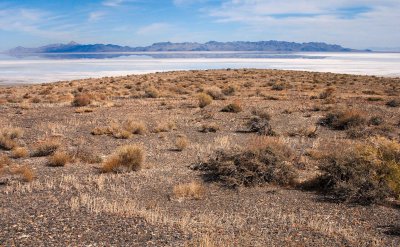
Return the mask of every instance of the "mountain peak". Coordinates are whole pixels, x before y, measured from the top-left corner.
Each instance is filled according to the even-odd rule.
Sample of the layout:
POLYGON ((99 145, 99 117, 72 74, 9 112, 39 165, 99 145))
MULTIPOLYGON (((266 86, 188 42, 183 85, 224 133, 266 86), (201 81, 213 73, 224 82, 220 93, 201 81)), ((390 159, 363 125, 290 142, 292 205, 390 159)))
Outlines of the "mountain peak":
POLYGON ((78 45, 80 44, 74 41, 70 41, 67 45, 78 45))

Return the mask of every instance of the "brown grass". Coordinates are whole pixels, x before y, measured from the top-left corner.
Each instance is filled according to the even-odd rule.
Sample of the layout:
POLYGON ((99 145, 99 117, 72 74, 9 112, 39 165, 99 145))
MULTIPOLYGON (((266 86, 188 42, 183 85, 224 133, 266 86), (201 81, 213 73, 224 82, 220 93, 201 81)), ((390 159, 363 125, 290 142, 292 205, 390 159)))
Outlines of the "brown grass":
POLYGON ((243 111, 242 106, 240 101, 237 100, 232 103, 229 104, 220 110, 223 112, 228 112, 237 113, 243 111))
POLYGON ((185 136, 179 136, 176 140, 175 142, 176 150, 181 151, 182 151, 188 147, 190 143, 187 137, 185 136))
POLYGON ((102 172, 108 172, 117 171, 121 168, 125 168, 129 171, 137 171, 141 169, 143 165, 145 157, 145 153, 142 147, 137 145, 127 145, 121 147, 112 155, 108 158, 101 168, 102 172))
POLYGON ((29 150, 27 148, 23 147, 17 147, 13 148, 11 153, 11 157, 16 159, 19 158, 24 158, 28 156, 29 154, 29 150))
POLYGON ((33 148, 32 156, 37 157, 47 156, 53 154, 60 146, 60 142, 56 140, 48 139, 46 140, 44 140, 37 143, 33 148))
POLYGON ((35 176, 34 172, 27 166, 19 166, 10 170, 12 174, 17 174, 21 176, 22 180, 26 182, 30 182, 34 180, 35 176))
POLYGON ((211 104, 213 99, 211 96, 205 93, 200 93, 199 95, 198 93, 197 99, 198 97, 199 107, 202 108, 206 107, 206 106, 211 104))
POLYGON ((196 182, 192 182, 190 183, 180 184, 173 187, 173 196, 179 199, 194 199, 198 200, 203 198, 205 191, 204 186, 200 183, 196 182))
POLYGON ((60 151, 56 151, 54 154, 49 157, 47 165, 53 167, 59 167, 64 166, 71 160, 71 156, 68 153, 60 151))
POLYGON ((90 104, 92 100, 90 95, 88 94, 78 94, 77 96, 76 94, 72 102, 72 106, 79 107, 88 106, 90 104))
POLYGON ((352 110, 339 110, 329 113, 323 118, 319 121, 321 125, 330 127, 336 130, 346 130, 355 127, 363 125, 366 123, 366 117, 365 113, 355 109, 350 109, 352 110))

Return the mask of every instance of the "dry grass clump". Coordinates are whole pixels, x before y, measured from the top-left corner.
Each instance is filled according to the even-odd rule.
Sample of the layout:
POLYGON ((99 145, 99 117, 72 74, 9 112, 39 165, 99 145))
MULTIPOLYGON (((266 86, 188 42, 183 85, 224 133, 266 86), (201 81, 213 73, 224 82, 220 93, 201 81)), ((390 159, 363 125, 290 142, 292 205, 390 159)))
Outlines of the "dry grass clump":
POLYGON ((171 121, 170 121, 166 123, 160 123, 155 127, 153 131, 154 133, 167 132, 174 130, 176 130, 177 129, 176 124, 175 122, 171 121))
POLYGON ((289 185, 293 184, 298 175, 291 162, 293 156, 292 151, 289 147, 279 140, 259 137, 254 139, 245 149, 235 152, 218 151, 214 157, 202 164, 199 168, 206 172, 205 177, 208 180, 221 182, 226 186, 234 188, 240 186, 252 186, 270 183, 281 185, 289 185))
POLYGON ((109 157, 103 165, 101 169, 105 173, 114 171, 114 172, 118 171, 123 168, 129 171, 137 171, 141 169, 143 165, 145 157, 145 153, 142 147, 137 145, 128 145, 120 147, 111 157, 109 157))
POLYGON ((334 95, 335 89, 330 87, 326 89, 319 95, 319 99, 325 99, 332 98, 334 95))
POLYGON ((242 111, 243 110, 241 105, 240 101, 236 101, 238 100, 234 101, 234 102, 229 104, 223 108, 222 109, 221 111, 224 112, 228 112, 237 113, 242 111))
POLYGON ((29 150, 24 147, 16 147, 12 149, 11 153, 11 157, 16 159, 20 158, 24 158, 28 156, 29 154, 29 150))
POLYGON ((70 155, 68 153, 60 151, 58 151, 49 157, 47 165, 53 167, 58 167, 65 166, 71 159, 70 155))
POLYGON ((10 150, 18 146, 18 144, 16 141, 16 139, 22 137, 23 133, 23 130, 19 128, 4 128, 0 130, 0 149, 9 150, 10 150))
POLYGON ((86 147, 79 147, 76 151, 75 156, 74 154, 74 159, 77 159, 84 163, 92 164, 101 163, 103 158, 88 148, 86 147))
POLYGON ((79 94, 75 95, 73 100, 72 102, 72 106, 79 107, 87 106, 92 103, 92 98, 89 94, 83 93, 84 94, 79 94))
POLYGON ((128 131, 134 134, 137 134, 142 135, 146 133, 147 132, 147 128, 145 124, 141 122, 137 122, 133 120, 128 120, 123 123, 123 128, 128 131))
POLYGON ((78 113, 90 113, 94 111, 94 110, 93 108, 85 107, 80 107, 78 108, 73 112, 78 113))
POLYGON ((221 100, 225 98, 223 92, 222 94, 222 90, 218 87, 212 87, 205 89, 205 93, 212 97, 212 99, 217 100, 221 100))
POLYGON ((176 139, 175 144, 177 152, 178 151, 182 151, 188 147, 190 143, 187 137, 185 136, 180 136, 176 139))
POLYGON ((231 96, 234 95, 237 90, 235 86, 231 85, 227 87, 223 89, 222 88, 222 93, 227 96, 231 96))
POLYGON ((173 196, 179 199, 193 199, 197 200, 202 199, 205 193, 205 191, 204 186, 200 183, 196 182, 192 182, 190 183, 180 184, 173 187, 173 196))
POLYGON ((311 181, 306 183, 306 187, 318 190, 322 192, 336 200, 365 204, 369 204, 381 201, 390 196, 394 196, 398 200, 400 197, 400 144, 396 141, 389 140, 383 137, 374 137, 364 144, 359 144, 346 150, 341 148, 326 155, 320 162, 321 175, 311 181))
POLYGON ((21 176, 22 180, 25 182, 30 182, 34 180, 35 176, 34 172, 27 166, 17 166, 19 167, 14 167, 10 169, 10 173, 12 174, 16 174, 21 176))
POLYGON ((200 132, 207 133, 211 132, 215 133, 216 132, 220 129, 219 125, 218 125, 215 123, 210 123, 206 124, 203 124, 200 130, 200 132))
POLYGON ((41 157, 50 155, 54 153, 60 146, 60 142, 56 140, 48 139, 47 140, 41 141, 36 144, 33 149, 32 156, 37 157, 41 157))
POLYGON ((150 87, 146 89, 145 92, 145 96, 148 98, 158 98, 160 96, 160 92, 154 87, 150 87))
POLYGON ((197 95, 198 101, 199 103, 199 107, 202 108, 203 108, 212 103, 213 99, 211 96, 205 93, 201 93, 197 95))
POLYGON ((327 114, 324 118, 320 119, 319 123, 324 126, 327 126, 333 129, 338 130, 347 130, 355 127, 364 125, 366 122, 366 118, 365 114, 357 110, 353 109, 351 110, 338 110, 327 114))

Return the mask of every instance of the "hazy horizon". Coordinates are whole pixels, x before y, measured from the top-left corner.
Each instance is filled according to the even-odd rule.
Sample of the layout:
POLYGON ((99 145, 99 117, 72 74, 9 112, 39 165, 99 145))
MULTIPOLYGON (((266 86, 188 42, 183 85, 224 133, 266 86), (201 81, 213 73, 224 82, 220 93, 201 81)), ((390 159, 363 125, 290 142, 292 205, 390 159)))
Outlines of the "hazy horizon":
POLYGON ((296 1, 284 0, 279 2, 268 0, 174 0, 163 1, 149 0, 91 0, 79 2, 62 0, 54 2, 29 0, 13 1, 6 0, 0 3, 0 52, 17 46, 36 47, 49 44, 73 41, 84 44, 100 43, 133 46, 143 46, 159 42, 198 42, 202 43, 212 40, 224 42, 237 40, 244 41, 277 40, 293 42, 325 42, 355 49, 380 48, 384 49, 397 48, 400 41, 400 12, 400 2, 395 0, 371 1, 296 1))

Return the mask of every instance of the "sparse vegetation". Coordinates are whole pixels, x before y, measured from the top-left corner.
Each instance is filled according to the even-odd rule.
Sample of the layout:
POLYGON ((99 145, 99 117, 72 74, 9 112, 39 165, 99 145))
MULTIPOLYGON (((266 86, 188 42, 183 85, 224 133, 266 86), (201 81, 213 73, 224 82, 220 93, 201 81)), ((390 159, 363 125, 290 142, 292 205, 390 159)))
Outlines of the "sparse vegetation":
POLYGON ((222 109, 221 111, 224 112, 228 112, 237 113, 242 111, 242 107, 240 102, 238 101, 234 101, 234 102, 229 104, 223 108, 222 109))
POLYGON ((199 93, 197 97, 199 102, 199 107, 202 108, 206 107, 207 105, 211 104, 213 99, 212 98, 210 95, 203 93, 199 93))
POLYGON ((60 146, 60 142, 56 140, 49 139, 45 139, 47 140, 39 141, 33 148, 32 156, 36 157, 47 156, 53 154, 60 146))
POLYGON ((53 167, 58 167, 65 166, 71 159, 70 155, 68 153, 60 151, 56 151, 51 157, 50 155, 47 165, 53 167))
POLYGON ((352 109, 354 110, 348 110, 342 111, 340 110, 329 113, 326 116, 319 121, 321 125, 330 127, 336 130, 346 130, 355 127, 360 126, 366 123, 366 119, 365 114, 360 111, 356 110, 352 109))
POLYGON ((120 171, 122 167, 129 171, 137 171, 141 169, 143 165, 145 157, 145 153, 142 147, 135 145, 127 145, 121 147, 112 155, 106 160, 101 169, 103 173, 104 172, 120 171))
POLYGON ((189 141, 187 137, 185 136, 180 136, 176 139, 175 144, 177 152, 178 151, 182 151, 188 147, 189 145, 189 141))
POLYGON ((88 106, 92 101, 91 96, 87 94, 76 94, 72 102, 72 105, 76 107, 81 107, 88 106))
POLYGON ((176 198, 181 199, 186 199, 184 198, 191 199, 195 199, 197 200, 202 199, 205 193, 205 190, 203 185, 197 182, 192 182, 190 183, 180 184, 173 187, 173 194, 176 198))
POLYGON ((29 151, 25 148, 23 147, 16 147, 12 149, 11 157, 16 159, 20 158, 24 158, 28 156, 29 155, 29 151))

